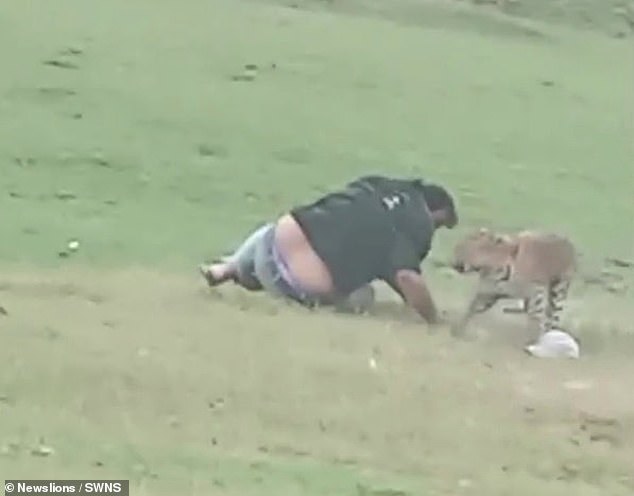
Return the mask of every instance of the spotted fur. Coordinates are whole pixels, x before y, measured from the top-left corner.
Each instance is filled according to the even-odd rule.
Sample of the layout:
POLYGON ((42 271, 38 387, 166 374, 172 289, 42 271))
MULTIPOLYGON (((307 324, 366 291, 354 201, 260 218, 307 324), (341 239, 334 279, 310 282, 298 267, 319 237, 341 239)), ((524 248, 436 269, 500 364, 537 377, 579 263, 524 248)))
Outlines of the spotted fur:
POLYGON ((504 235, 495 233, 486 229, 482 229, 466 236, 455 246, 453 267, 459 272, 464 273, 476 272, 480 275, 475 293, 460 320, 452 327, 453 335, 463 335, 470 319, 475 315, 486 311, 495 305, 500 299, 520 299, 523 303, 523 310, 527 315, 533 340, 552 329, 561 328, 561 316, 571 283, 576 271, 576 255, 574 247, 568 239, 558 234, 529 231, 525 231, 512 235, 504 235))

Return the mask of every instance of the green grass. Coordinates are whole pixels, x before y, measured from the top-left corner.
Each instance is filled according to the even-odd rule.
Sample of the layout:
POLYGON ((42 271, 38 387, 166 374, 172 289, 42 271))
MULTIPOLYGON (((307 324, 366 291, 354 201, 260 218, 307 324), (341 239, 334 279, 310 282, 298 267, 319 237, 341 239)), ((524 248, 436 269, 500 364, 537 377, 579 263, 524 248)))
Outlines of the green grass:
MULTIPOLYGON (((362 318, 307 313, 235 291, 205 292, 193 269, 199 261, 230 248, 254 225, 357 175, 372 172, 418 175, 444 183, 456 194, 463 224, 457 232, 438 234, 432 256, 442 259, 463 230, 483 224, 505 229, 540 227, 564 231, 580 246, 584 271, 598 271, 605 256, 634 258, 634 181, 631 112, 631 39, 615 38, 616 19, 599 0, 556 12, 541 1, 514 3, 512 17, 493 9, 423 1, 295 2, 295 9, 273 1, 62 1, 31 3, 9 0, 0 9, 0 302, 10 313, 0 321, 0 476, 32 478, 120 477, 134 480, 133 494, 495 495, 626 495, 633 491, 634 419, 631 413, 632 291, 616 297, 579 284, 569 320, 588 337, 590 357, 572 365, 527 361, 505 339, 516 326, 513 319, 486 318, 480 327, 493 332, 492 340, 457 344, 443 335, 431 336, 410 315, 391 308, 388 314, 362 318), (80 250, 68 260, 57 257, 70 238, 80 239, 80 250), (56 452, 47 458, 30 455, 40 438, 56 452), (254 81, 234 81, 248 63, 259 66, 254 81), (567 390, 570 379, 588 383, 589 390, 567 390), (587 414, 615 420, 608 426, 586 419, 587 414), (367 359, 378 350, 379 369, 371 371, 367 359), (579 9, 596 22, 577 23, 579 9)), ((427 265, 441 306, 453 311, 462 305, 469 285, 427 265)))
POLYGON ((11 20, 3 31, 2 54, 8 76, 2 80, 3 187, 22 198, 2 197, 1 211, 11 212, 12 222, 2 223, 0 237, 13 240, 0 248, 3 259, 54 263, 58 247, 70 235, 83 239, 90 262, 142 261, 153 264, 169 258, 189 263, 239 237, 254 224, 357 174, 370 170, 420 175, 442 181, 456 192, 466 225, 488 221, 510 227, 536 224, 564 229, 584 246, 596 251, 631 250, 632 232, 621 225, 632 216, 631 131, 628 101, 632 73, 626 61, 632 50, 626 42, 587 35, 538 40, 481 35, 454 30, 401 27, 377 19, 314 13, 255 4, 188 1, 178 9, 159 1, 149 12, 143 2, 95 7, 63 2, 41 8, 55 23, 34 26, 29 9, 14 1, 5 6, 11 20), (85 50, 76 60, 80 70, 64 70, 41 64, 69 46, 85 50), (249 83, 230 80, 249 62, 262 67, 256 81, 249 83), (76 194, 75 200, 56 200, 53 195, 63 189, 76 194), (76 91, 72 96, 51 95, 46 88, 76 91), (199 148, 204 145, 212 155, 200 157, 199 148))

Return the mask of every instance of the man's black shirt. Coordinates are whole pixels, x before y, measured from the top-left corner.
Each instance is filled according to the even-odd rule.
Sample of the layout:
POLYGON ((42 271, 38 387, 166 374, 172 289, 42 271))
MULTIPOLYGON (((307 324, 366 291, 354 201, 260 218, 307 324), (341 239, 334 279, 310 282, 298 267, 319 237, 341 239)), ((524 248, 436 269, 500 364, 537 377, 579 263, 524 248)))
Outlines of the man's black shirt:
POLYGON ((351 182, 342 190, 328 194, 312 203, 296 207, 290 212, 304 232, 313 248, 329 269, 338 292, 346 294, 376 279, 392 282, 397 271, 403 269, 420 272, 420 264, 430 250, 434 229, 433 222, 425 202, 420 181, 393 179, 380 176, 366 176, 351 182))

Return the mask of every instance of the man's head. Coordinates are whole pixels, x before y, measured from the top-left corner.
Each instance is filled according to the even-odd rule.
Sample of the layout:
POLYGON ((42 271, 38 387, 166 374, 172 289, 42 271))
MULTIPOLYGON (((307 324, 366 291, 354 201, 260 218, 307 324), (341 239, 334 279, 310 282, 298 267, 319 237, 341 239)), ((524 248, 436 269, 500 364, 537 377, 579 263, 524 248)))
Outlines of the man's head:
POLYGON ((431 183, 421 183, 422 190, 425 201, 431 213, 432 219, 436 228, 441 227, 445 227, 451 229, 458 224, 458 217, 454 201, 450 193, 444 187, 431 183))

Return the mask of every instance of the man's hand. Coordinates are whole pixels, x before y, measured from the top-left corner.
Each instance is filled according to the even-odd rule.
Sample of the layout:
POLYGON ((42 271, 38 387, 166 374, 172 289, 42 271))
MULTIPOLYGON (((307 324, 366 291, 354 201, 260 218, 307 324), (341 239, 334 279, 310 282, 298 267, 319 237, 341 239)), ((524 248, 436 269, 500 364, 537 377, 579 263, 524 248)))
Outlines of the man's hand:
POLYGON ((395 275, 393 285, 394 289, 400 294, 407 304, 413 308, 417 313, 431 325, 440 325, 444 319, 440 318, 437 310, 430 293, 421 275, 414 271, 408 270, 400 270, 395 275))

